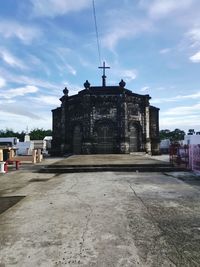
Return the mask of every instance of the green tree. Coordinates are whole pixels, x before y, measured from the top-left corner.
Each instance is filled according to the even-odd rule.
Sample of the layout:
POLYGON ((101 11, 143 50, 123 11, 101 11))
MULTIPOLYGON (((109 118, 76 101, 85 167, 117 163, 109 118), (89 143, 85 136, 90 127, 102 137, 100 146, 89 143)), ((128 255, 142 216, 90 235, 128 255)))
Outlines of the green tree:
POLYGON ((173 141, 179 141, 184 139, 185 133, 184 131, 179 129, 175 129, 175 130, 171 132, 171 136, 170 140, 173 141))
POLYGON ((166 139, 170 139, 171 136, 170 135, 171 131, 170 133, 170 130, 166 129, 164 130, 160 130, 159 135, 160 135, 160 139, 162 140, 166 139))
MULTIPOLYGON (((33 140, 43 140, 45 136, 52 136, 52 130, 47 130, 36 128, 37 129, 33 129, 30 133, 30 139, 33 140)), ((6 128, 5 130, 0 130, 0 137, 17 137, 21 142, 24 141, 25 132, 24 131, 18 132, 16 132, 11 129, 6 128)))
POLYGON ((25 132, 24 131, 20 132, 22 133, 16 132, 11 129, 6 128, 5 130, 0 130, 0 137, 16 137, 21 141, 25 140, 24 139, 25 132))
POLYGON ((52 131, 50 130, 51 129, 47 130, 36 128, 37 129, 33 129, 29 134, 30 134, 30 139, 33 140, 43 140, 45 136, 50 136, 52 135, 52 131))
POLYGON ((161 140, 166 139, 170 139, 170 141, 175 142, 175 141, 179 141, 184 139, 185 133, 184 131, 179 129, 174 129, 176 130, 171 131, 167 129, 163 130, 161 130, 160 133, 160 138, 161 140))

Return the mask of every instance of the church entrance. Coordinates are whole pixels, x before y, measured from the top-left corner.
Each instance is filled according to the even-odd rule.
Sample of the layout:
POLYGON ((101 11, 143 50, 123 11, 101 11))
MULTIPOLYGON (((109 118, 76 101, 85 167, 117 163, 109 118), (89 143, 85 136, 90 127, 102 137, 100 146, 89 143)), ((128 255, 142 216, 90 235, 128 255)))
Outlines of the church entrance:
POLYGON ((133 152, 138 152, 139 150, 140 145, 139 136, 139 130, 138 125, 134 124, 133 123, 130 127, 130 153, 133 152))
POLYGON ((113 139, 114 130, 112 126, 108 123, 103 123, 99 124, 96 130, 97 136, 97 145, 96 149, 98 154, 110 154, 114 153, 114 137, 113 139))
POLYGON ((76 154, 81 154, 82 140, 82 134, 81 129, 79 125, 75 126, 73 133, 73 153, 76 154))

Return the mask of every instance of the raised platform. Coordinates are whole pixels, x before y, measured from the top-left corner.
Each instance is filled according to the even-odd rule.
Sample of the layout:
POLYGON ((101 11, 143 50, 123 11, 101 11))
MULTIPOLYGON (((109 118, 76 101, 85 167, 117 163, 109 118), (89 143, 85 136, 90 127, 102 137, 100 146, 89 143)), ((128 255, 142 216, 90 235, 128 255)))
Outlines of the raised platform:
POLYGON ((54 163, 50 165, 44 166, 38 172, 49 173, 66 173, 89 172, 95 172, 114 171, 118 172, 121 171, 130 172, 128 171, 139 172, 162 172, 179 171, 183 171, 186 169, 178 167, 175 167, 170 163, 166 161, 156 159, 147 155, 133 154, 129 155, 115 154, 109 154, 103 155, 105 154, 99 155, 74 155, 54 163))

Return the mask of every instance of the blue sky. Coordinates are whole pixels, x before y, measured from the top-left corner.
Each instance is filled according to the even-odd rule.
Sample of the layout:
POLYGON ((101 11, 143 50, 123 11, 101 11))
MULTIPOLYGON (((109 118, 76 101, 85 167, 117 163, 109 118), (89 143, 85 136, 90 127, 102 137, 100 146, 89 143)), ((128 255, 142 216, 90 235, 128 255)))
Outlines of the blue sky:
MULTIPOLYGON (((46 129, 51 128, 51 110, 60 105, 59 98, 63 95, 62 91, 66 85, 72 95, 81 90, 86 79, 94 86, 101 84, 101 72, 98 68, 99 61, 92 8, 92 0, 2 0, 0 7, 0 129, 11 128, 18 131, 25 130, 27 126, 31 129, 38 127, 46 129)), ((152 97, 151 104, 160 108, 160 129, 172 129, 179 128, 187 131, 190 127, 200 131, 200 0, 194 0, 108 0, 96 0, 95 4, 100 43, 101 57, 112 68, 107 71, 107 85, 117 85, 122 77, 126 82, 126 88, 140 94, 148 94, 152 97)))

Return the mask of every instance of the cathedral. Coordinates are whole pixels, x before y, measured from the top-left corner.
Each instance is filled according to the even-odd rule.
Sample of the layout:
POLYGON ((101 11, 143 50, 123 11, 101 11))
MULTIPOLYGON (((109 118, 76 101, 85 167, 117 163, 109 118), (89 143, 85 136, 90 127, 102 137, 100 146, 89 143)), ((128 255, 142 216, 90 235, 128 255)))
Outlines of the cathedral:
POLYGON ((76 95, 68 96, 69 91, 66 87, 63 91, 64 95, 60 98, 61 106, 52 110, 53 122, 53 128, 52 155, 79 154, 115 154, 113 153, 124 154, 138 152, 145 152, 149 154, 159 154, 159 108, 149 105, 150 96, 137 94, 125 88, 126 84, 122 79, 118 86, 106 86, 105 62, 103 66, 102 86, 91 86, 87 80, 84 84, 84 89, 80 91, 76 95))

